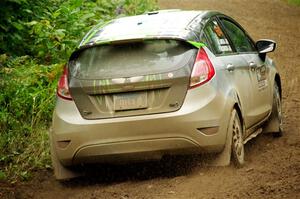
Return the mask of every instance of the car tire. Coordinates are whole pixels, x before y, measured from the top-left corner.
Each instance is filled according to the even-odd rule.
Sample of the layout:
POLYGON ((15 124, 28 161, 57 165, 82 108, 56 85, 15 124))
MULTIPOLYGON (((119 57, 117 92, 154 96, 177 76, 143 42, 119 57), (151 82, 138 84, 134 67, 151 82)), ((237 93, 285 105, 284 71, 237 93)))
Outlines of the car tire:
POLYGON ((274 132, 273 131, 273 136, 276 137, 281 137, 283 135, 282 124, 283 126, 282 113, 281 97, 280 95, 279 88, 276 82, 275 81, 274 88, 273 101, 272 112, 272 116, 273 116, 276 121, 277 119, 278 125, 278 130, 274 132))
POLYGON ((243 137, 243 128, 238 114, 236 110, 234 109, 231 114, 231 116, 228 128, 229 134, 232 134, 231 153, 231 159, 233 163, 236 167, 241 167, 244 165, 245 159, 243 137))

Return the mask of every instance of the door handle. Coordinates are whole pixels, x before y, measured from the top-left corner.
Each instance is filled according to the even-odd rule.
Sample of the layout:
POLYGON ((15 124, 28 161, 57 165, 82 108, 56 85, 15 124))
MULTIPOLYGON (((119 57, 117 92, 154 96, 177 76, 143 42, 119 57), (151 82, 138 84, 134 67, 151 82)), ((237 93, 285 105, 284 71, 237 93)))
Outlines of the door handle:
POLYGON ((253 62, 251 62, 250 61, 249 66, 251 70, 251 71, 255 71, 255 69, 257 66, 257 64, 253 62))
POLYGON ((233 64, 227 64, 226 69, 230 72, 234 71, 235 67, 233 64))

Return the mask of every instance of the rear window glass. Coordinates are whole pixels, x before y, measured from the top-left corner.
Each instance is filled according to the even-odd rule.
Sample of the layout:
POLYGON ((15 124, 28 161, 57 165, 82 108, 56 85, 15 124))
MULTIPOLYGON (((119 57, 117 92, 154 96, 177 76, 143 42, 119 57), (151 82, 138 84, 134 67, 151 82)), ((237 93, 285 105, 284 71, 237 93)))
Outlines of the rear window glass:
POLYGON ((109 45, 97 46, 84 50, 75 60, 71 62, 70 68, 71 76, 82 79, 104 79, 120 77, 129 77, 152 74, 162 73, 179 69, 180 67, 184 67, 189 61, 196 51, 193 47, 181 41, 173 40, 148 40, 140 42, 128 43, 116 45, 109 45))

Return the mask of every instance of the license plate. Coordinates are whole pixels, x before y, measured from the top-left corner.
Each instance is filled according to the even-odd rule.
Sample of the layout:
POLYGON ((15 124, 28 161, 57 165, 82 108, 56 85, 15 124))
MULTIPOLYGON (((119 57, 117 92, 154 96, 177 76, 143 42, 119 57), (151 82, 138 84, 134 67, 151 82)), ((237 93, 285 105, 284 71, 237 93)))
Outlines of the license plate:
POLYGON ((114 106, 114 110, 116 111, 127 110, 140 109, 147 108, 148 105, 147 100, 147 92, 135 92, 133 93, 127 93, 117 94, 113 95, 114 106))

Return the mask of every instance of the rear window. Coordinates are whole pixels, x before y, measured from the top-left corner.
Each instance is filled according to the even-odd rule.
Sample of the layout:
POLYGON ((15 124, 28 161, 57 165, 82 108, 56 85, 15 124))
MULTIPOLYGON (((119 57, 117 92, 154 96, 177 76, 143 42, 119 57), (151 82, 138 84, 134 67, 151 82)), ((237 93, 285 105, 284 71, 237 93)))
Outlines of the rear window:
POLYGON ((187 65, 191 57, 195 54, 196 50, 191 46, 182 41, 172 40, 146 40, 140 42, 117 44, 119 45, 107 45, 97 46, 84 50, 72 63, 70 67, 71 76, 81 79, 104 79, 122 77, 130 77, 144 75, 161 73, 176 70, 187 65))

